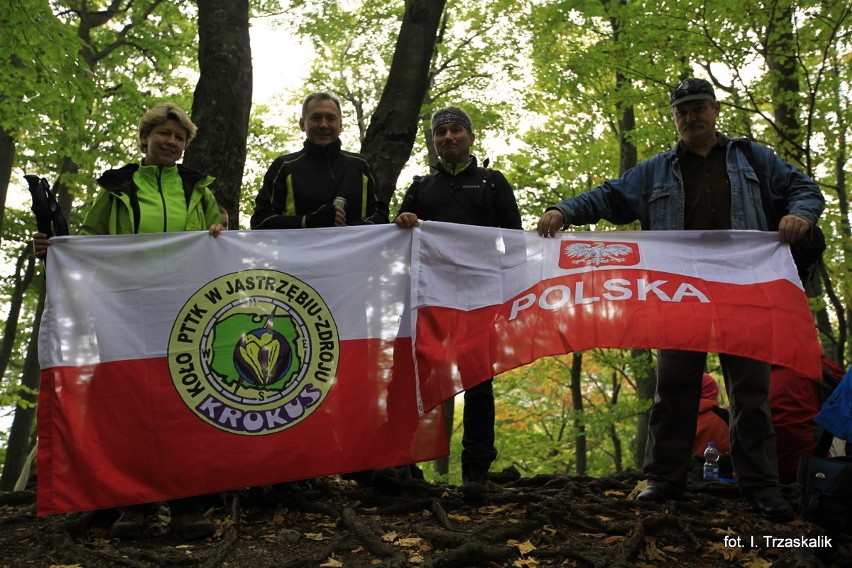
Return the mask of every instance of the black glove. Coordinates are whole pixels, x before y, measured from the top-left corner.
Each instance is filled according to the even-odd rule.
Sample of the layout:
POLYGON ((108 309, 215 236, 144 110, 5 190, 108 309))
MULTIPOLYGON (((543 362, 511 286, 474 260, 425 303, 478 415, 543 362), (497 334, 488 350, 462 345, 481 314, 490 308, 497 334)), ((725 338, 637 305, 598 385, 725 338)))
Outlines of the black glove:
POLYGON ((330 227, 335 225, 335 208, 332 206, 327 204, 322 206, 313 212, 307 215, 305 223, 307 228, 326 227, 330 227))

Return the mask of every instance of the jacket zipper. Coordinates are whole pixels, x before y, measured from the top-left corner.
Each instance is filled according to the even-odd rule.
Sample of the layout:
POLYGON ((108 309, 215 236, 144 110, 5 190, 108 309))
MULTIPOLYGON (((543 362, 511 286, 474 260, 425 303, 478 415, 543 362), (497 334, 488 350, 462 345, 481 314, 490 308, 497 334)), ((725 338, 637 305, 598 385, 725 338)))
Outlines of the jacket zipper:
POLYGON ((163 193, 162 182, 162 166, 158 166, 157 173, 158 191, 161 201, 163 212, 163 233, 167 232, 167 207, 165 198, 163 193))

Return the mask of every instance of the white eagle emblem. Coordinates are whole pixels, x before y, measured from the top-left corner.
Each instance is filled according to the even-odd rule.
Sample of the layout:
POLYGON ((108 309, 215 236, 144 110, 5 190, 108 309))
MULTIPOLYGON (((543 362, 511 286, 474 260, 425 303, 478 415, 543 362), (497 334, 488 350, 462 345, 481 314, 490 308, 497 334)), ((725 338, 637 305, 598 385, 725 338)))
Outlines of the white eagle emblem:
POLYGON ((593 244, 575 243, 567 246, 564 252, 565 256, 574 259, 571 263, 577 265, 582 264, 598 266, 602 264, 611 262, 618 263, 626 261, 623 257, 633 252, 631 247, 625 244, 607 244, 599 242, 593 244))

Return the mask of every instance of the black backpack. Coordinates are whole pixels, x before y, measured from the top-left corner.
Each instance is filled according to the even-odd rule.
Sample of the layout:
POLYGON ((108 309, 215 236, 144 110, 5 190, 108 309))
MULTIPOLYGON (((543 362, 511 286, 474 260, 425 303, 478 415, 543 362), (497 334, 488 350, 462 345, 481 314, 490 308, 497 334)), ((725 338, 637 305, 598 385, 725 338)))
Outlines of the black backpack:
POLYGON ((823 377, 818 385, 822 402, 820 411, 814 420, 815 424, 823 429, 813 456, 801 456, 796 478, 801 490, 802 517, 831 531, 852 533, 852 456, 829 457, 829 448, 835 436, 848 440, 850 435, 850 395, 852 391, 852 368, 840 379, 837 371, 827 364, 823 359, 823 377))
POLYGON ((848 533, 852 532, 852 457, 825 458, 814 456, 804 456, 799 463, 797 480, 802 492, 801 499, 802 515, 804 519, 819 525, 833 532, 848 533))
MULTIPOLYGON (((809 296, 816 295, 819 285, 823 255, 827 247, 824 233, 817 223, 808 234, 791 245, 791 251, 800 280, 809 296)), ((766 183, 766 177, 757 167, 751 140, 744 138, 740 140, 740 146, 744 153, 747 160, 758 177, 761 193, 761 201, 770 230, 777 230, 782 217, 788 213, 785 207, 782 211, 771 202, 769 189, 766 183)))

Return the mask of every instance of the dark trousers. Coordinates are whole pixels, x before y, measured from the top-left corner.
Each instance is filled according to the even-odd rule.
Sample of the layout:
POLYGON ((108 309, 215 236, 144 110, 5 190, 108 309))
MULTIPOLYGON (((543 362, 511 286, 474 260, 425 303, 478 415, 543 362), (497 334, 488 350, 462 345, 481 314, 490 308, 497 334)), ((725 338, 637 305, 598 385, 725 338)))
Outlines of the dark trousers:
MULTIPOLYGON (((679 491, 686 486, 696 428, 703 373, 706 362, 706 353, 670 350, 660 350, 658 354, 656 392, 650 416, 648 441, 646 448, 644 468, 647 479, 667 482, 679 491)), ((730 438, 733 467, 741 490, 746 494, 765 487, 776 487, 778 482, 778 470, 776 442, 768 400, 770 373, 770 365, 761 361, 729 355, 719 354, 730 403, 730 438)))
POLYGON ((497 454, 494 429, 495 421, 495 407, 493 391, 493 380, 490 379, 464 392, 462 452, 461 457, 463 480, 479 480, 486 475, 497 454))

